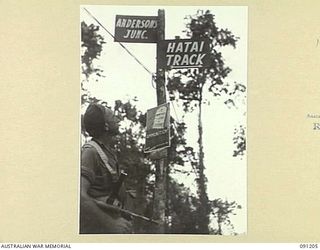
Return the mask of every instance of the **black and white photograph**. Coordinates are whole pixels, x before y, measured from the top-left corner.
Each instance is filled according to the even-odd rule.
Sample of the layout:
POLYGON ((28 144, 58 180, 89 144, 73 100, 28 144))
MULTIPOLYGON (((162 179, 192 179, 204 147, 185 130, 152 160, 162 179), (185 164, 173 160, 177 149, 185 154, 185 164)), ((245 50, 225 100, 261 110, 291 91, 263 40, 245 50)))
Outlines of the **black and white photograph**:
POLYGON ((81 145, 79 173, 79 234, 172 234, 237 236, 247 234, 247 177, 247 119, 247 70, 248 8, 244 6, 150 6, 80 5, 80 70, 81 92, 79 96, 79 106, 81 117, 81 145))

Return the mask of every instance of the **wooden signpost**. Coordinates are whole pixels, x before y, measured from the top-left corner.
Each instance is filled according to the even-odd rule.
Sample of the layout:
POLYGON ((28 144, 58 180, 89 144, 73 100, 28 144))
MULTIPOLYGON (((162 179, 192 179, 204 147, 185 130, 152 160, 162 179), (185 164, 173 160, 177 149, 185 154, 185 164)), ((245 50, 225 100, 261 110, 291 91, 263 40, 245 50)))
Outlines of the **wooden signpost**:
POLYGON ((167 156, 167 149, 170 145, 170 120, 169 105, 166 100, 165 79, 165 70, 187 68, 203 68, 209 66, 209 61, 210 43, 209 39, 185 39, 165 40, 165 14, 163 9, 158 9, 158 16, 131 16, 117 15, 115 22, 115 33, 114 38, 116 42, 143 43, 157 43, 156 83, 157 103, 158 106, 147 111, 147 128, 145 152, 150 152, 157 151, 159 156, 156 161, 156 168, 153 219, 160 222, 151 233, 157 233, 161 234, 165 233, 166 186, 167 170, 168 163, 167 156))

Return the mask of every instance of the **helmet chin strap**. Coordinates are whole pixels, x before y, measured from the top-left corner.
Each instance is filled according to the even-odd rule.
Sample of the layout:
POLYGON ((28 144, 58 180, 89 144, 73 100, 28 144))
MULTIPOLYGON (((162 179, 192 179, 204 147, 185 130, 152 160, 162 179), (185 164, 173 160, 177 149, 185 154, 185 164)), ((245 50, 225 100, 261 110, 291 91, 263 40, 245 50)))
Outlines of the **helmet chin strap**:
POLYGON ((110 130, 109 126, 107 122, 105 122, 105 130, 106 132, 110 130))
MULTIPOLYGON (((107 117, 106 119, 107 113, 107 112, 106 108, 101 105, 102 106, 99 106, 100 109, 102 113, 104 121, 104 127, 106 132, 113 133, 111 130, 113 129, 111 128, 110 130, 110 126, 108 122, 107 121, 107 117)), ((110 112, 112 112, 111 109, 110 112)))
POLYGON ((104 107, 103 106, 99 106, 99 107, 101 111, 103 116, 104 122, 105 131, 108 132, 110 129, 108 122, 106 120, 106 111, 104 107))

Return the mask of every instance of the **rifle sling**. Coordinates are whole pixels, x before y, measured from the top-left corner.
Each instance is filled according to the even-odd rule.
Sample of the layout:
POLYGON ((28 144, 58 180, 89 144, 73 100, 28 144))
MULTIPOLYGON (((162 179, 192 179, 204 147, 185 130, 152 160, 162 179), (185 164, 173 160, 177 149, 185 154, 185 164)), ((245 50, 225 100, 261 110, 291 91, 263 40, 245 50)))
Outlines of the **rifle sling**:
POLYGON ((99 155, 101 159, 104 164, 104 167, 108 170, 111 175, 113 179, 117 179, 118 175, 116 171, 110 166, 107 155, 105 153, 102 149, 99 144, 94 141, 90 140, 92 141, 90 141, 86 143, 95 148, 99 155))

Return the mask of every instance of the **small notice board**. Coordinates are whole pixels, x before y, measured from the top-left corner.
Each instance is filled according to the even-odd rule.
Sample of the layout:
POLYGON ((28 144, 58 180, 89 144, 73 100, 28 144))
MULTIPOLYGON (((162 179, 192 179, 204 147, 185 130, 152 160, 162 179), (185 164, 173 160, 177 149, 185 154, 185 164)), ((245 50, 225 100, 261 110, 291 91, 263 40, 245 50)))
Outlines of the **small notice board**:
POLYGON ((170 120, 169 103, 166 103, 151 109, 147 110, 146 134, 146 141, 144 150, 146 153, 165 148, 170 146, 170 120))

